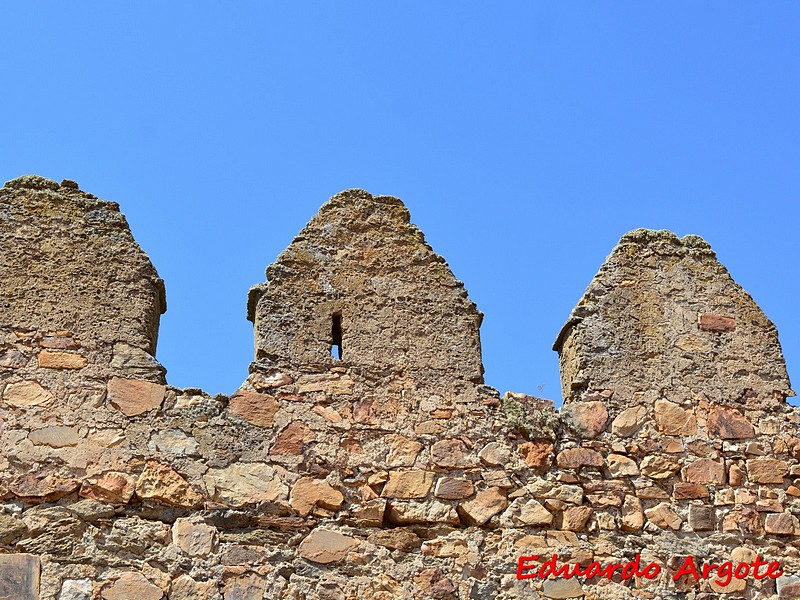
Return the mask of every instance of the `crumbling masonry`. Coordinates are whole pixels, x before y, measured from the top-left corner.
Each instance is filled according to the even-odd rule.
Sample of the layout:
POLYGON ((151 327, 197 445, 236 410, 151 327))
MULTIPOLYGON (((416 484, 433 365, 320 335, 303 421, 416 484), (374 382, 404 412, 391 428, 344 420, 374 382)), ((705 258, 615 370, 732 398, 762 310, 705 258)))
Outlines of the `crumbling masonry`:
POLYGON ((255 358, 246 381, 230 397, 170 387, 155 356, 159 317, 166 309, 164 284, 130 232, 118 205, 79 190, 76 184, 29 176, 8 182, 0 193, 0 596, 17 600, 183 600, 495 598, 745 598, 800 597, 800 584, 788 575, 800 572, 800 432, 776 329, 700 238, 642 229, 624 235, 573 311, 555 344, 561 360, 564 407, 556 413, 549 402, 518 394, 500 395, 484 384, 479 331, 482 316, 444 260, 426 243, 400 200, 351 189, 330 199, 248 294, 247 313, 255 328, 255 358), (562 563, 655 562, 663 570, 658 578, 516 579, 519 556, 538 555, 541 563, 555 554, 562 563), (704 561, 778 560, 787 575, 780 579, 733 579, 729 585, 671 577, 687 554, 704 561))

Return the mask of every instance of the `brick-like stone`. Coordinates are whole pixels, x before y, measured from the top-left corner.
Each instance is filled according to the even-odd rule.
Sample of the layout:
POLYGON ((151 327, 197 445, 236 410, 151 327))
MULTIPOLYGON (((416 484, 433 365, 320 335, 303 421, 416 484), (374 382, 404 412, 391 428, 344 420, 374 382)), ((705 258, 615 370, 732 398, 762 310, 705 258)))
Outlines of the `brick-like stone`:
POLYGON ((435 443, 431 448, 431 457, 434 463, 439 466, 448 469, 461 469, 472 466, 475 466, 475 462, 471 457, 468 449, 462 440, 458 439, 447 439, 435 443))
POLYGON ((271 454, 280 455, 294 455, 298 456, 302 455, 308 443, 314 439, 314 435, 308 426, 301 421, 292 421, 279 433, 270 451, 271 454))
POLYGON ((622 505, 621 514, 621 529, 624 531, 637 531, 641 530, 644 524, 644 514, 641 501, 638 497, 630 495, 626 495, 622 505))
POLYGON ((772 513, 766 515, 764 526, 766 533, 778 535, 797 535, 800 531, 800 523, 798 523, 798 519, 791 514, 786 512, 772 513))
POLYGON ((562 600, 560 599, 583 598, 585 593, 581 583, 576 579, 547 579, 543 582, 542 589, 543 594, 546 598, 562 600))
POLYGON ((680 462, 670 457, 654 455, 647 455, 640 463, 639 468, 641 474, 652 479, 660 480, 669 478, 676 474, 680 469, 680 462))
POLYGON ((510 449, 508 445, 497 442, 491 442, 483 447, 478 456, 482 463, 489 466, 495 466, 506 465, 509 463, 511 455, 510 449))
POLYGON ((392 549, 401 550, 405 552, 411 552, 420 547, 421 539, 415 533, 408 528, 399 527, 399 528, 377 530, 369 535, 367 542, 392 549))
POLYGON ((711 531, 715 529, 716 520, 714 507, 706 505, 690 504, 688 518, 689 526, 695 531, 711 531))
POLYGON ((80 491, 81 496, 101 502, 112 504, 124 504, 128 502, 132 496, 135 490, 137 478, 122 472, 108 471, 88 481, 84 482, 80 491))
POLYGON ((409 439, 403 436, 396 435, 392 440, 387 460, 388 465, 394 467, 410 467, 414 465, 420 452, 424 448, 422 444, 414 440, 409 439))
POLYGON ((639 470, 636 462, 627 456, 616 454, 610 454, 607 458, 608 469, 610 476, 616 478, 630 476, 639 476, 639 470))
POLYGON ((704 485, 696 483, 680 482, 676 482, 673 489, 673 499, 678 500, 695 499, 708 498, 710 494, 708 488, 704 485))
POLYGON ((442 477, 437 482, 434 493, 436 497, 448 500, 458 500, 467 498, 474 493, 474 487, 471 481, 454 477, 442 477))
POLYGON ((29 433, 28 438, 34 445, 46 445, 55 448, 59 448, 77 445, 79 440, 77 428, 60 426, 50 426, 34 430, 29 433))
POLYGON ((588 521, 592 517, 594 510, 588 506, 572 506, 563 511, 562 516, 562 529, 577 532, 582 531, 588 521))
POLYGON ((88 365, 88 361, 83 355, 72 353, 43 350, 38 355, 38 364, 40 368, 61 369, 81 369, 88 365))
POLYGON ((214 501, 233 507, 241 507, 266 502, 286 501, 288 497, 288 487, 282 480, 276 468, 262 463, 234 463, 227 467, 210 469, 203 477, 210 495, 214 501))
POLYGON ((723 462, 714 460, 707 458, 701 458, 687 465, 683 469, 683 480, 689 483, 702 484, 721 484, 725 483, 725 467, 723 462))
POLYGON ((734 331, 736 328, 736 322, 734 318, 712 313, 698 313, 698 326, 700 330, 716 333, 721 333, 734 331))

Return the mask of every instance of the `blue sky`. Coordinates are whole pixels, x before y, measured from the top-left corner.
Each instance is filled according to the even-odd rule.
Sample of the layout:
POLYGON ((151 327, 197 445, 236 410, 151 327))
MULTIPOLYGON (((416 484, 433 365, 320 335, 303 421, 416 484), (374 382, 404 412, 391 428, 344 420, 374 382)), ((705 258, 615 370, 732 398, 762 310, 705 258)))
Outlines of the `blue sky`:
POLYGON ((166 281, 169 311, 163 316, 158 354, 173 385, 230 393, 244 380, 252 353, 252 327, 245 317, 247 290, 329 196, 352 186, 402 198, 435 250, 444 256, 485 315, 482 337, 487 383, 498 388, 559 397, 557 357, 550 346, 569 312, 621 234, 636 227, 664 228, 705 237, 731 272, 778 326, 790 375, 800 376, 800 323, 797 318, 800 196, 800 4, 788 2, 550 3, 387 3, 23 2, 3 5, 4 31, 0 39, 0 178, 7 180, 26 173, 77 180, 84 190, 121 204, 136 237, 166 281))

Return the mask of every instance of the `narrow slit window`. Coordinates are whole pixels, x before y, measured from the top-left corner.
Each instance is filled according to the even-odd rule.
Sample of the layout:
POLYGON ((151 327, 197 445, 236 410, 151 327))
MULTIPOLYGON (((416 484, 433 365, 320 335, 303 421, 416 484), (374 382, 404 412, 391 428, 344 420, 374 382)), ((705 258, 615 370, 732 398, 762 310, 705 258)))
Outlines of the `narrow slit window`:
POLYGON ((332 320, 331 337, 332 341, 331 350, 331 356, 338 360, 342 360, 342 318, 340 313, 332 314, 332 320))

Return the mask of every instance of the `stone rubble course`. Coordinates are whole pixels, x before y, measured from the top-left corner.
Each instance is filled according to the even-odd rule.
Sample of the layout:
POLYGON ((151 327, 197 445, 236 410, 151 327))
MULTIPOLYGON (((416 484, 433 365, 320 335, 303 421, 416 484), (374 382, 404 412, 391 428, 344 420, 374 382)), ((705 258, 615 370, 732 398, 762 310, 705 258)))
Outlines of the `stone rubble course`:
POLYGON ((448 266, 427 244, 400 200, 354 189, 328 201, 249 293, 247 313, 255 328, 255 357, 246 380, 228 396, 169 386, 155 355, 159 315, 166 309, 164 287, 116 205, 80 191, 76 183, 27 175, 6 184, 0 193, 0 598, 19 600, 261 600, 618 598, 622 599, 799 598, 800 590, 800 432, 776 329, 700 238, 639 229, 623 236, 558 335, 565 404, 557 413, 549 401, 514 392, 503 396, 484 384, 479 331, 482 316, 448 266), (638 556, 663 570, 657 579, 516 579, 518 557, 536 555, 540 564, 556 555, 560 564, 624 563, 638 556), (778 580, 734 579, 726 588, 711 580, 671 579, 687 554, 706 562, 778 560, 786 574, 778 580))

